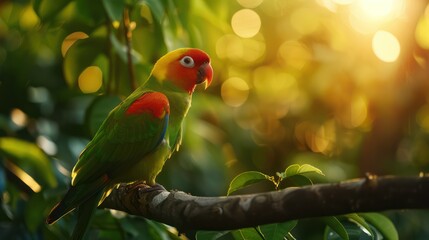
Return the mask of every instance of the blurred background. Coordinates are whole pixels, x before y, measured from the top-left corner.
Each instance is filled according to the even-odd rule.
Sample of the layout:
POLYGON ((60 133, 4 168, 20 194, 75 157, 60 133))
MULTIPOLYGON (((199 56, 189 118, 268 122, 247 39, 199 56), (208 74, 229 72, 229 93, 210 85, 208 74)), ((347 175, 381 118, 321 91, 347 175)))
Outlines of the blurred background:
MULTIPOLYGON (((212 196, 225 195, 231 178, 244 171, 254 170, 273 175, 292 164, 311 164, 321 169, 327 176, 315 182, 333 182, 363 176, 368 172, 383 175, 416 175, 429 170, 429 10, 427 1, 383 0, 248 0, 224 1, 123 0, 119 1, 99 0, 94 1, 74 0, 0 1, 0 187, 2 207, 0 213, 0 237, 12 237, 18 239, 62 239, 70 233, 73 215, 49 227, 44 224, 44 216, 65 191, 70 181, 70 172, 80 152, 89 141, 108 112, 133 90, 133 82, 128 69, 127 46, 131 46, 132 64, 136 83, 141 83, 147 78, 155 61, 168 51, 180 47, 199 47, 210 54, 215 75, 212 84, 206 91, 197 88, 186 122, 182 148, 167 163, 157 180, 168 189, 178 189, 195 195, 212 196), (129 15, 130 23, 124 23, 124 9, 129 15), (127 30, 131 35, 130 42, 124 37, 127 30)), ((426 239, 429 235, 426 215, 420 211, 389 212, 402 239, 426 239)), ((133 224, 143 221, 150 230, 154 223, 103 211, 96 222, 102 235, 120 238, 143 230, 133 224)), ((319 228, 315 227, 303 235, 320 236, 319 228)))

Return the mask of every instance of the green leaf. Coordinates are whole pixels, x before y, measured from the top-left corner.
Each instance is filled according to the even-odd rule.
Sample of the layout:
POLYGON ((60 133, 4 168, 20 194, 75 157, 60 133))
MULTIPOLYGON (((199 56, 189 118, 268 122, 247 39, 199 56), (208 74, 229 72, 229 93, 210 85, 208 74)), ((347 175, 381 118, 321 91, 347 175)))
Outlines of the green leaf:
POLYGON ((125 7, 125 2, 121 0, 102 0, 103 5, 107 13, 107 14, 111 20, 112 21, 121 21, 122 19, 123 12, 125 7))
POLYGON ((300 166, 299 164, 293 164, 289 166, 288 166, 284 172, 285 173, 281 176, 285 176, 283 178, 289 177, 294 175, 298 174, 298 173, 300 166))
POLYGON ((165 226, 160 223, 147 219, 146 220, 148 226, 149 232, 152 237, 151 239, 164 240, 170 240, 166 229, 165 226))
POLYGON ((391 240, 398 240, 399 238, 398 233, 395 227, 395 226, 390 219, 383 215, 378 213, 360 213, 359 215, 364 218, 364 219, 378 230, 386 239, 391 240))
POLYGON ((267 175, 257 171, 247 171, 249 172, 244 172, 238 175, 231 181, 227 194, 228 195, 240 189, 248 186, 262 181, 269 180, 270 182, 270 176, 267 175))
POLYGON ((121 228, 120 230, 130 237, 130 239, 135 239, 139 237, 142 239, 151 239, 152 237, 150 234, 149 227, 147 223, 144 220, 126 217, 118 221, 118 222, 121 228))
POLYGON ((306 176, 302 175, 293 175, 295 176, 288 177, 287 179, 292 185, 290 186, 301 186, 312 185, 313 183, 311 179, 306 176))
POLYGON ((321 220, 327 224, 327 226, 340 236, 342 239, 347 240, 349 239, 348 233, 342 223, 334 216, 330 216, 326 217, 322 217, 321 220))
POLYGON ((371 237, 371 239, 374 239, 375 234, 372 229, 370 225, 366 222, 364 218, 355 213, 351 213, 353 214, 346 214, 345 217, 346 217, 368 231, 371 237))
POLYGON ((300 186, 311 185, 313 184, 312 180, 306 176, 305 175, 305 174, 310 173, 316 173, 322 175, 324 175, 321 170, 311 165, 307 164, 300 165, 298 164, 292 164, 286 168, 284 172, 279 173, 275 173, 280 177, 281 182, 286 182, 286 185, 296 186, 300 186), (288 181, 283 181, 286 180, 288 181))
POLYGON ((246 228, 237 230, 231 232, 235 240, 259 240, 263 239, 261 237, 255 228, 246 228))
POLYGON ((298 174, 310 173, 314 173, 324 176, 323 172, 319 169, 309 164, 303 164, 305 165, 301 165, 298 171, 300 173, 298 174))
POLYGON ((71 2, 70 0, 35 0, 33 3, 33 7, 37 15, 43 20, 48 20, 53 17, 55 16, 71 2))
POLYGON ((156 0, 143 0, 138 3, 140 4, 146 4, 150 9, 155 19, 158 23, 161 23, 165 13, 165 9, 163 4, 162 1, 156 0))
POLYGON ((298 222, 297 220, 294 220, 290 221, 286 221, 288 222, 270 224, 261 226, 260 228, 266 239, 275 240, 283 240, 297 224, 298 222))
POLYGON ((88 109, 86 115, 86 123, 91 135, 93 136, 98 130, 104 120, 108 115, 112 109, 118 105, 121 101, 121 100, 118 96, 114 95, 103 95, 96 98, 95 99, 91 104, 88 109))
POLYGON ((31 197, 26 205, 25 214, 25 221, 26 225, 31 232, 35 232, 44 220, 45 217, 44 212, 46 209, 46 201, 43 195, 43 193, 38 193, 31 195, 31 197))
POLYGON ((166 240, 171 240, 175 238, 169 238, 169 232, 166 227, 162 224, 157 222, 146 219, 136 218, 125 217, 118 221, 122 232, 126 233, 127 239, 143 239, 166 240))
MULTIPOLYGON (((342 221, 344 228, 348 235, 348 239, 355 240, 371 240, 372 236, 366 231, 362 231, 362 227, 359 225, 353 222, 347 221, 342 221)), ((327 227, 324 234, 324 239, 327 240, 344 240, 344 238, 339 235, 328 226, 327 227)))
POLYGON ((219 239, 226 236, 228 234, 230 234, 230 231, 198 231, 196 235, 196 240, 214 240, 219 239))
POLYGON ((283 179, 286 178, 291 177, 296 175, 300 175, 308 173, 314 173, 319 174, 324 176, 323 172, 319 169, 309 164, 305 164, 301 165, 297 164, 293 164, 293 165, 288 166, 284 172, 282 173, 277 173, 277 175, 283 179))
POLYGON ((36 192, 43 186, 56 187, 57 181, 52 170, 52 166, 49 158, 38 146, 33 143, 9 137, 0 138, 0 152, 5 158, 7 160, 5 165, 8 165, 7 161, 10 161, 13 165, 9 164, 9 169, 26 184, 36 192))
POLYGON ((296 239, 291 233, 287 233, 289 234, 285 236, 285 240, 296 240, 296 239))

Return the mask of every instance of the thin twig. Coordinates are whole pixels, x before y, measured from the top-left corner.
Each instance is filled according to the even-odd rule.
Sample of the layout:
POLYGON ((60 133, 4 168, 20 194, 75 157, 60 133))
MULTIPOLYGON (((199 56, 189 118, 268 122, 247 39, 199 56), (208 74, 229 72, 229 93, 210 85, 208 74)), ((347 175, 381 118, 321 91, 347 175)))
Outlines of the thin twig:
POLYGON ((133 91, 137 88, 137 83, 136 85, 134 70, 132 60, 132 53, 131 55, 132 47, 132 43, 131 45, 132 37, 132 29, 130 28, 130 24, 129 9, 125 7, 123 17, 124 27, 124 31, 126 47, 127 62, 129 75, 130 86, 133 91))
MULTIPOLYGON (((106 38, 108 39, 108 49, 109 59, 108 57, 109 71, 107 81, 105 85, 106 85, 106 90, 105 88, 106 94, 110 94, 112 90, 112 86, 114 78, 114 60, 113 47, 110 38, 106 38)), ((107 24, 108 34, 109 37, 112 32, 112 24, 109 20, 107 24)))

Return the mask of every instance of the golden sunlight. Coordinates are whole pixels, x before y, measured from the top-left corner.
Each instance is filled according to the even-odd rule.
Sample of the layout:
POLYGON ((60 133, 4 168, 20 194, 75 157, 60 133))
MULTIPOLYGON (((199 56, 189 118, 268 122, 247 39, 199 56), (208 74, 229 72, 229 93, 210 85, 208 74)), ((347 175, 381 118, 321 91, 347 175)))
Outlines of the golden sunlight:
POLYGON ((231 21, 231 25, 234 32, 234 33, 243 38, 249 38, 253 37, 259 32, 261 25, 261 21, 259 15, 255 11, 248 9, 244 9, 237 11, 232 17, 231 21))
POLYGON ((397 11, 396 13, 398 7, 400 8, 403 4, 402 0, 357 0, 356 2, 356 6, 361 13, 362 13, 361 17, 368 17, 374 19, 379 19, 388 17, 389 15, 393 15, 397 13, 397 11))
POLYGON ((356 0, 350 5, 351 9, 351 13, 349 17, 349 21, 352 27, 357 31, 363 33, 369 33, 378 30, 379 26, 384 23, 388 22, 398 17, 404 13, 405 8, 405 4, 404 0, 356 0))
POLYGON ((372 41, 372 48, 375 55, 381 60, 385 62, 392 62, 396 61, 399 56, 401 48, 398 40, 392 33, 385 31, 377 31, 374 35, 372 41))
POLYGON ((23 182, 29 187, 30 187, 32 191, 36 193, 41 191, 42 188, 40 184, 38 184, 38 182, 22 169, 10 161, 5 160, 4 163, 5 167, 23 182))
POLYGON ((354 2, 354 0, 331 0, 335 3, 341 5, 346 5, 350 4, 354 2))

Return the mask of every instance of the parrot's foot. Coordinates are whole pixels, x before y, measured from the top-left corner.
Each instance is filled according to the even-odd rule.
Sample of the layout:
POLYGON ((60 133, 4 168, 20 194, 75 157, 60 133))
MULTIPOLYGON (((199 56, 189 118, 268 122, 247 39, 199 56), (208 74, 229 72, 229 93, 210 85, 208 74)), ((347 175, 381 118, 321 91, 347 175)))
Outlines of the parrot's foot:
POLYGON ((127 187, 128 191, 132 191, 136 189, 142 193, 147 193, 155 191, 167 191, 163 186, 157 183, 153 184, 152 186, 147 184, 146 182, 138 181, 139 182, 134 182, 126 185, 126 189, 127 187))
POLYGON ((157 183, 156 183, 152 186, 146 185, 146 187, 141 189, 144 193, 146 193, 154 191, 167 191, 163 186, 157 183))

